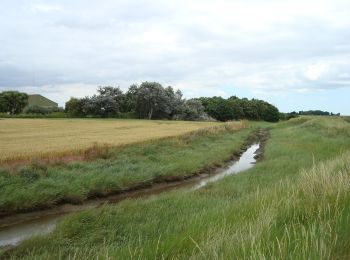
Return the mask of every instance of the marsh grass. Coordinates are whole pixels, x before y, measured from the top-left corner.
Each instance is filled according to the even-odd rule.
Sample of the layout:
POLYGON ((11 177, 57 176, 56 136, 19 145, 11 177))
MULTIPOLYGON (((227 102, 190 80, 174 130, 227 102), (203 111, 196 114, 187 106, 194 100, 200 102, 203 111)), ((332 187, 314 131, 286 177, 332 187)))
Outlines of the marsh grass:
MULTIPOLYGON (((286 259, 329 259, 346 255, 338 255, 337 247, 342 241, 337 238, 343 228, 342 219, 350 213, 344 209, 349 202, 350 186, 350 153, 348 152, 332 160, 312 166, 311 168, 302 170, 295 182, 287 181, 276 184, 273 188, 261 191, 256 191, 255 196, 248 197, 245 205, 251 208, 250 214, 238 225, 226 226, 220 225, 210 229, 205 239, 200 246, 205 256, 211 259, 218 259, 231 255, 240 258, 263 259, 267 258, 286 259)), ((201 258, 196 251, 192 258, 201 258)))
POLYGON ((55 231, 48 236, 34 238, 26 241, 7 257, 13 258, 36 259, 68 258, 73 259, 239 259, 348 259, 350 255, 350 228, 349 224, 350 210, 350 142, 347 138, 350 125, 340 119, 335 120, 333 125, 321 119, 307 118, 279 124, 271 128, 271 137, 265 148, 265 159, 247 172, 230 176, 216 183, 196 191, 180 190, 144 199, 125 201, 115 206, 106 206, 96 210, 90 210, 70 216, 61 221, 55 231), (316 131, 314 125, 324 128, 316 131))

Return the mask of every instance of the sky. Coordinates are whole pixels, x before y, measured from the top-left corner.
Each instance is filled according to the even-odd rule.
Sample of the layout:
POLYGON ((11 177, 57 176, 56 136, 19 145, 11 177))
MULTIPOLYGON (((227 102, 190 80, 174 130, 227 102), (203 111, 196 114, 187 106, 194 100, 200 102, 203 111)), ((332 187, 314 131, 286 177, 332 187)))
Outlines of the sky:
POLYGON ((94 94, 99 85, 120 86, 124 91, 133 83, 139 84, 145 81, 158 81, 164 86, 172 86, 181 90, 186 98, 205 96, 233 96, 264 99, 278 107, 282 112, 317 109, 350 115, 350 0, 344 0, 193 0, 123 0, 73 0, 0 0, 0 91, 16 90, 33 94, 41 94, 63 105, 71 97, 82 97, 94 94))

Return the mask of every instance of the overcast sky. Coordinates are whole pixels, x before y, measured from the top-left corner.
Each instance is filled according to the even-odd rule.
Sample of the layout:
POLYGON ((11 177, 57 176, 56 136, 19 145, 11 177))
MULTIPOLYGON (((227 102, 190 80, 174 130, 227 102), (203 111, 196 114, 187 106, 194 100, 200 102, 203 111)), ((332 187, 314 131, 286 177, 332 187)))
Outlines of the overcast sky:
POLYGON ((94 94, 98 85, 118 85, 125 90, 130 84, 145 81, 157 81, 166 86, 171 85, 182 90, 186 98, 219 95, 225 97, 234 96, 264 99, 274 104, 282 111, 321 109, 350 115, 350 0, 292 0, 288 1, 276 0, 235 0, 178 0, 174 1, 158 0, 151 1, 83 0, 35 0, 0 0, 0 91, 14 89, 30 93, 40 93, 63 105, 71 96, 80 97, 94 94))

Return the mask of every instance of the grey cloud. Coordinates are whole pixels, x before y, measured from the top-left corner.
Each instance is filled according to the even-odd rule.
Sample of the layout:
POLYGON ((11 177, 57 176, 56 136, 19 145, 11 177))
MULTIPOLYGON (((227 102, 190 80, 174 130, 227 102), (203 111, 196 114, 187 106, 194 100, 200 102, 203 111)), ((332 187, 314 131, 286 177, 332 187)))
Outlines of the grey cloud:
MULTIPOLYGON (((119 84, 124 86, 144 80, 154 80, 177 86, 184 86, 192 92, 201 92, 201 88, 212 89, 222 85, 242 86, 252 91, 275 91, 285 92, 306 89, 331 89, 350 87, 348 71, 350 60, 350 19, 344 18, 344 24, 337 25, 337 10, 330 13, 336 22, 331 22, 321 15, 309 14, 291 15, 290 19, 273 21, 265 27, 253 27, 261 22, 255 21, 251 28, 238 20, 225 20, 209 11, 201 10, 202 5, 213 4, 209 1, 186 2, 182 1, 94 1, 44 1, 40 4, 61 6, 48 12, 35 12, 30 7, 39 1, 7 1, 0 12, 0 32, 3 36, 0 55, 0 88, 19 88, 34 85, 47 90, 56 85, 83 84, 81 90, 84 85, 119 84), (322 61, 330 67, 313 80, 304 75, 309 66, 322 61)), ((261 1, 250 1, 250 7, 254 9, 261 1)), ((344 3, 334 4, 340 11, 344 3)), ((226 1, 221 1, 212 8, 218 7, 226 1)))

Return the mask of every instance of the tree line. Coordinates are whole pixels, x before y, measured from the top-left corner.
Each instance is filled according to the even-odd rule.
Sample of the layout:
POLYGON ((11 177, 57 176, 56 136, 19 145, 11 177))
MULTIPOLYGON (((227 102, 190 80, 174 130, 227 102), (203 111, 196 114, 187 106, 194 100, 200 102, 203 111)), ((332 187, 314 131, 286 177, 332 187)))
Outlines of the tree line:
POLYGON ((335 113, 326 111, 318 110, 310 110, 306 111, 299 111, 298 115, 313 115, 330 116, 340 116, 340 113, 335 113))
MULTIPOLYGON (((140 85, 132 84, 125 93, 118 87, 104 86, 99 87, 96 94, 82 98, 76 98, 72 97, 65 105, 65 115, 69 117, 97 117, 106 118, 110 117, 123 118, 158 119, 181 120, 212 120, 225 121, 242 119, 257 120, 263 120, 271 122, 275 122, 279 120, 280 113, 276 107, 263 100, 242 98, 234 96, 226 99, 221 97, 204 97, 189 99, 185 99, 180 90, 174 90, 171 86, 163 87, 160 83, 154 82, 144 82, 140 85)), ((22 113, 29 114, 47 114, 58 111, 48 108, 33 106, 27 106, 28 94, 12 91, 8 91, 0 93, 0 112, 8 113, 13 115, 22 113)))
POLYGON ((281 113, 280 115, 280 119, 283 120, 288 120, 292 118, 296 118, 296 117, 308 115, 313 116, 340 116, 340 113, 335 113, 326 111, 318 110, 309 110, 305 111, 301 111, 297 112, 295 111, 287 113, 281 113))
POLYGON ((263 120, 271 122, 275 122, 279 120, 279 112, 276 107, 262 100, 255 99, 249 100, 246 98, 241 99, 235 96, 225 99, 221 97, 204 97, 185 100, 180 90, 174 90, 171 86, 165 87, 156 82, 144 82, 140 85, 131 85, 126 93, 122 92, 119 87, 113 87, 107 86, 98 88, 96 95, 79 99, 77 98, 72 98, 65 104, 66 111, 70 116, 77 117, 91 116, 104 117, 117 117, 121 115, 131 116, 142 119, 164 119, 187 120, 206 120, 213 119, 221 121, 225 121, 242 119, 259 120, 263 120))

